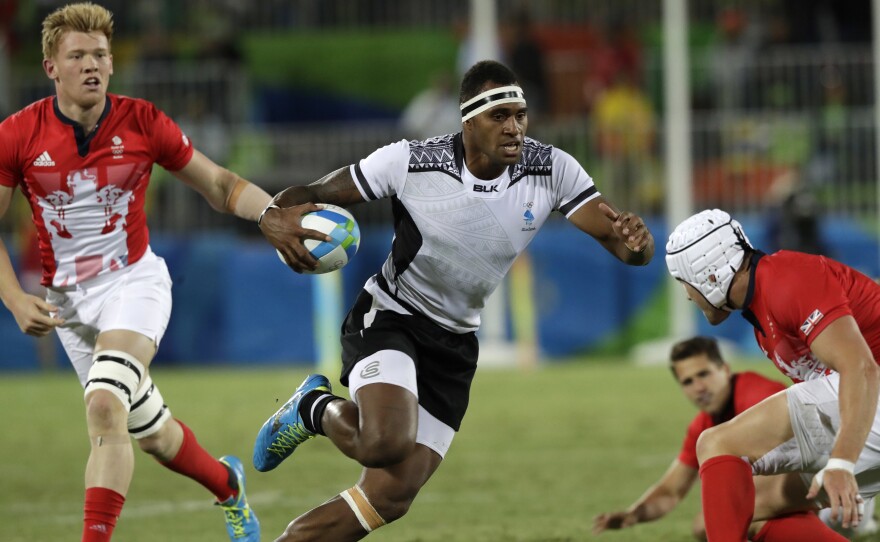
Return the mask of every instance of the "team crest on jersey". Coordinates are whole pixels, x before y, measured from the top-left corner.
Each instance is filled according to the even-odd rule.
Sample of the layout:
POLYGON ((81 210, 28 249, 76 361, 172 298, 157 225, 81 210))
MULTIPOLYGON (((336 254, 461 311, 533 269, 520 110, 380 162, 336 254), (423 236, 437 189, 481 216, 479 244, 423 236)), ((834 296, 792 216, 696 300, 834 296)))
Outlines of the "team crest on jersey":
POLYGON ((111 151, 114 159, 119 159, 123 157, 122 155, 124 151, 124 146, 122 143, 122 139, 118 136, 114 136, 111 140, 113 144, 111 147, 111 151))
POLYGON ((817 309, 810 314, 806 320, 800 327, 800 331, 807 337, 812 332, 814 328, 824 316, 822 312, 817 309))
POLYGON ((526 209, 522 216, 523 216, 524 225, 521 231, 525 232, 529 231, 533 231, 537 228, 533 225, 535 218, 534 214, 530 211, 534 204, 532 201, 523 204, 523 207, 526 209))

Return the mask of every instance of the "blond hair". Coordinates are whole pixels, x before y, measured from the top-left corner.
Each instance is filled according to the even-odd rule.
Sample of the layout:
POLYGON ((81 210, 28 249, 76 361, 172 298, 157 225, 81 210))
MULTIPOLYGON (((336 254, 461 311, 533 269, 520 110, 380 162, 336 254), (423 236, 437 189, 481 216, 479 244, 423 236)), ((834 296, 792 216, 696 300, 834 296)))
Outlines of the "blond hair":
POLYGON ((42 50, 44 58, 49 59, 56 53, 60 42, 66 32, 80 32, 84 33, 101 32, 106 36, 109 45, 112 39, 113 31, 113 24, 112 13, 104 7, 88 2, 69 4, 57 9, 46 17, 42 24, 42 50))

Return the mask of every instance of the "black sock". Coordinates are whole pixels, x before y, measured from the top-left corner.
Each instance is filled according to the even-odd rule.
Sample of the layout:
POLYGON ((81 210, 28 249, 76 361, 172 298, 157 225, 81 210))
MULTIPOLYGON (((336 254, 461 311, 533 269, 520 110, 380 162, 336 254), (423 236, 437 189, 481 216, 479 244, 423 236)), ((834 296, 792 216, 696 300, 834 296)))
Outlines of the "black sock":
POLYGON ((321 390, 314 390, 304 395, 299 406, 299 412, 306 429, 316 434, 325 435, 321 423, 322 416, 328 404, 335 400, 344 400, 342 398, 321 390))

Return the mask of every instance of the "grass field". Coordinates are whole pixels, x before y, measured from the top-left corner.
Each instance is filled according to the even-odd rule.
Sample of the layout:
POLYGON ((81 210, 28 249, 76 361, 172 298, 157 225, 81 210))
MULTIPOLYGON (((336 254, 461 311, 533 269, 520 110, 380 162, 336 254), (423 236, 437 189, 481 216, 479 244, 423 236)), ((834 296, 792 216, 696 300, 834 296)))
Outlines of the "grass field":
MULTIPOLYGON (((620 361, 558 363, 530 371, 491 369, 478 372, 467 417, 443 465, 422 492, 407 517, 374 533, 368 540, 408 542, 538 541, 545 542, 604 540, 610 542, 689 541, 689 525, 700 501, 697 489, 665 520, 595 537, 589 533, 594 514, 627 506, 664 471, 677 453, 686 427, 694 412, 663 367, 636 367, 620 361)), ((307 443, 275 471, 257 474, 249 464, 255 431, 304 377, 305 371, 293 369, 238 370, 219 368, 184 370, 156 367, 153 375, 173 413, 193 428, 202 444, 215 455, 238 454, 247 464, 249 498, 263 524, 263 540, 272 541, 294 517, 354 484, 361 469, 322 438, 307 443)), ((54 375, 4 376, 0 383, 0 411, 6 413, 0 455, 0 506, 8 518, 0 540, 11 542, 78 540, 81 527, 82 475, 88 452, 81 393, 72 371, 54 375)), ((123 542, 216 542, 226 540, 221 511, 211 506, 211 496, 194 482, 166 470, 138 451, 135 477, 114 539, 123 542)), ((768 363, 742 363, 734 366, 774 374, 768 363)))

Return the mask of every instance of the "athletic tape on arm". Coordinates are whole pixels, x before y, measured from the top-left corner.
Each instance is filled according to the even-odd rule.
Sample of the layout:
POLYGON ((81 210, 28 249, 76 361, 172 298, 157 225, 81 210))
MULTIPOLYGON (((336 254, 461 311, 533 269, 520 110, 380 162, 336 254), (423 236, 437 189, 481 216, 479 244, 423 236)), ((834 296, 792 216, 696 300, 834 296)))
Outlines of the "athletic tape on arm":
POLYGON ((261 213, 271 201, 272 197, 261 188, 243 179, 238 179, 227 197, 226 206, 227 211, 241 218, 256 221, 260 217, 261 213))

